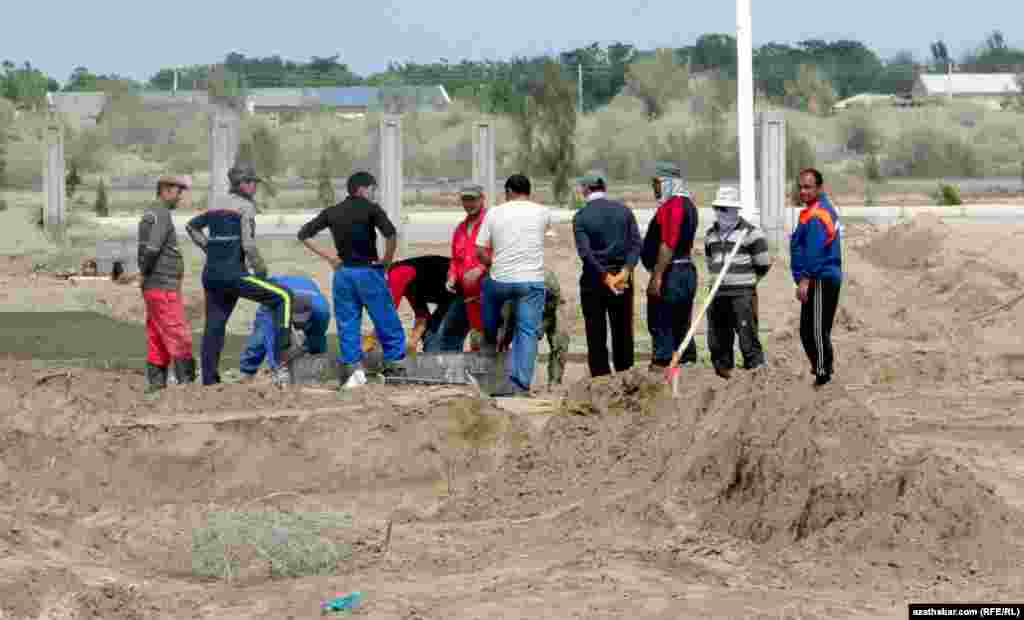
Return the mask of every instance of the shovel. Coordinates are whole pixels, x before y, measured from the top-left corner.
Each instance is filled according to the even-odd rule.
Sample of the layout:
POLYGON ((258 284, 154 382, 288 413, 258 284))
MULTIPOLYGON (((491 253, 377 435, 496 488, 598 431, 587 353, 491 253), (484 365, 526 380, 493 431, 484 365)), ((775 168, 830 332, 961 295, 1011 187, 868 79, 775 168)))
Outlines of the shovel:
POLYGON ((673 396, 678 396, 678 386, 679 372, 678 363, 681 356, 693 337, 697 327, 713 300, 729 268, 749 229, 745 228, 740 233, 732 249, 726 258, 721 272, 715 282, 703 307, 691 326, 680 346, 675 352, 666 371, 667 379, 672 385, 673 396))

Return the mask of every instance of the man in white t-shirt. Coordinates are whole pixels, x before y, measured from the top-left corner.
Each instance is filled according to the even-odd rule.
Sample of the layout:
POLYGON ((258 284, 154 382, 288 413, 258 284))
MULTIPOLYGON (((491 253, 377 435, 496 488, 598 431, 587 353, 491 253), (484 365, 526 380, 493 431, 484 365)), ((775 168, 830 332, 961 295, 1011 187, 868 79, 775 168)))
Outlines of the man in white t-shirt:
POLYGON ((498 387, 495 396, 528 396, 536 362, 539 331, 542 323, 545 295, 544 239, 551 222, 551 209, 530 201, 531 185, 527 176, 518 174, 510 176, 505 184, 506 202, 487 211, 476 239, 477 253, 482 264, 489 270, 482 287, 484 335, 485 351, 495 353, 503 303, 510 302, 514 305, 515 332, 511 348, 511 364, 506 385, 498 387))

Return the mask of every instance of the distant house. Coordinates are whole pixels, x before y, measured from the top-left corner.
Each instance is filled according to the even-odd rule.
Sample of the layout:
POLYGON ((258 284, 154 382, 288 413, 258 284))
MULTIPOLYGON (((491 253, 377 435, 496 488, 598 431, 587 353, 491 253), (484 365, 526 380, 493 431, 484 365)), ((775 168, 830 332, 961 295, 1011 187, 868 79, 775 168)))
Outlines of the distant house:
POLYGON ((352 87, 329 87, 294 89, 261 89, 249 91, 247 95, 247 108, 251 113, 276 116, 283 112, 300 112, 315 109, 328 109, 342 116, 357 116, 372 112, 401 111, 437 111, 446 109, 451 100, 443 86, 400 86, 372 87, 356 86, 352 87))
POLYGON ((64 117, 73 124, 83 128, 96 125, 107 103, 107 94, 100 92, 54 92, 47 94, 47 101, 51 110, 64 117))
POLYGON ((985 74, 967 73, 929 74, 921 73, 916 79, 911 94, 912 98, 919 100, 940 97, 946 97, 978 103, 992 107, 998 107, 1006 96, 1020 95, 1021 91, 1014 73, 997 73, 985 74))
POLYGON ((833 105, 833 111, 839 112, 847 109, 869 107, 879 105, 890 106, 903 104, 903 99, 894 94, 861 93, 837 102, 833 105))

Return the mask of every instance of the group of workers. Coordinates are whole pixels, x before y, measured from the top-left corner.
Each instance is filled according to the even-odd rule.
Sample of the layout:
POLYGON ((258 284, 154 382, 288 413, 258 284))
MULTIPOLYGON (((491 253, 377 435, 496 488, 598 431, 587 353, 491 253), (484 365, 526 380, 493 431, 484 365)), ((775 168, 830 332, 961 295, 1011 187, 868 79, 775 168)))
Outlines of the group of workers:
MULTIPOLYGON (((497 396, 529 396, 541 337, 549 344, 548 381, 561 384, 570 339, 559 314, 564 301, 557 277, 544 263, 544 240, 553 221, 552 210, 531 200, 531 180, 519 173, 506 179, 504 202, 488 208, 482 186, 465 185, 459 193, 466 215, 453 232, 450 257, 427 255, 395 262, 397 229, 376 200, 377 181, 369 172, 357 172, 348 178, 346 199, 321 211, 298 231, 298 240, 331 266, 333 307, 339 341, 338 389, 352 388, 368 382, 363 362, 369 349, 381 347, 383 376, 404 375, 403 358, 421 349, 429 353, 463 352, 466 347, 490 356, 507 351, 506 373, 492 393, 497 396), (415 314, 415 323, 407 337, 397 311, 404 298, 415 314), (333 252, 313 240, 325 228, 331 232, 333 252), (363 310, 373 323, 374 336, 362 337, 363 310), (378 234, 385 239, 384 256, 378 254, 378 234)), ((683 366, 698 361, 694 340, 679 351, 688 332, 700 283, 692 252, 698 228, 698 210, 676 164, 658 162, 651 185, 659 206, 642 238, 633 210, 608 197, 605 175, 590 172, 576 183, 587 204, 572 217, 572 228, 582 267, 579 283, 591 377, 627 370, 634 365, 634 271, 639 262, 651 273, 647 290, 647 325, 652 342, 651 370, 667 370, 676 354, 683 366), (611 331, 611 360, 606 342, 611 331)), ((325 296, 310 277, 295 275, 271 276, 255 242, 255 192, 260 179, 251 166, 237 165, 229 171, 230 195, 222 205, 191 218, 185 230, 206 256, 202 277, 206 303, 200 370, 204 386, 221 382, 218 370, 228 321, 240 297, 261 305, 239 369, 251 378, 266 359, 276 384, 290 383, 289 364, 300 355, 324 352, 331 311, 325 296)), ((710 287, 726 270, 708 310, 707 345, 716 374, 728 380, 735 366, 734 341, 738 340, 745 369, 763 367, 766 358, 758 335, 757 286, 771 268, 770 250, 760 226, 740 216, 742 203, 737 187, 723 186, 712 203, 716 219, 704 235, 704 252, 710 287)), ((157 201, 144 213, 139 226, 139 263, 149 345, 147 364, 148 392, 165 388, 170 367, 180 383, 196 381, 196 365, 182 297, 183 262, 170 212, 192 185, 188 177, 165 176, 157 182, 157 201)), ((833 372, 831 333, 842 281, 841 226, 824 190, 821 172, 809 168, 799 173, 800 198, 804 206, 791 239, 791 270, 801 308, 800 337, 817 386, 830 382, 833 372)))

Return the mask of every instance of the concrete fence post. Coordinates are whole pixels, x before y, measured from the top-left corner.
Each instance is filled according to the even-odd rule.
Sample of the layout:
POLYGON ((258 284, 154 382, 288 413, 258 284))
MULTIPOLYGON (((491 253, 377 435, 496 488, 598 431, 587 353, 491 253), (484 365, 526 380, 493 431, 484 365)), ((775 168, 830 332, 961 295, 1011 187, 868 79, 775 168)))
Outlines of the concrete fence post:
POLYGON ((786 135, 784 115, 778 112, 760 112, 758 120, 758 130, 760 145, 760 180, 759 195, 761 224, 770 245, 777 251, 784 247, 794 227, 795 210, 787 208, 786 190, 787 184, 786 155, 786 135))
MULTIPOLYGON (((387 115, 380 121, 379 130, 380 179, 379 180, 380 204, 398 231, 398 256, 404 257, 408 246, 405 231, 405 223, 402 218, 403 177, 402 164, 403 154, 401 116, 387 115)), ((381 256, 384 252, 384 239, 379 239, 378 243, 381 256)))
POLYGON ((491 207, 501 202, 497 199, 496 174, 495 136, 495 128, 493 122, 485 120, 474 123, 472 152, 473 162, 472 177, 473 183, 483 186, 486 198, 485 208, 491 207))
POLYGON ((43 190, 44 194, 43 213, 44 231, 52 238, 58 241, 63 241, 65 232, 66 220, 65 163, 64 156, 64 136, 63 129, 56 119, 51 119, 46 134, 43 168, 43 190))
POLYGON ((210 168, 209 191, 207 203, 208 208, 215 208, 220 201, 226 196, 229 188, 227 173, 233 163, 237 152, 239 137, 239 118, 217 105, 210 113, 210 135, 209 139, 210 151, 210 168))

